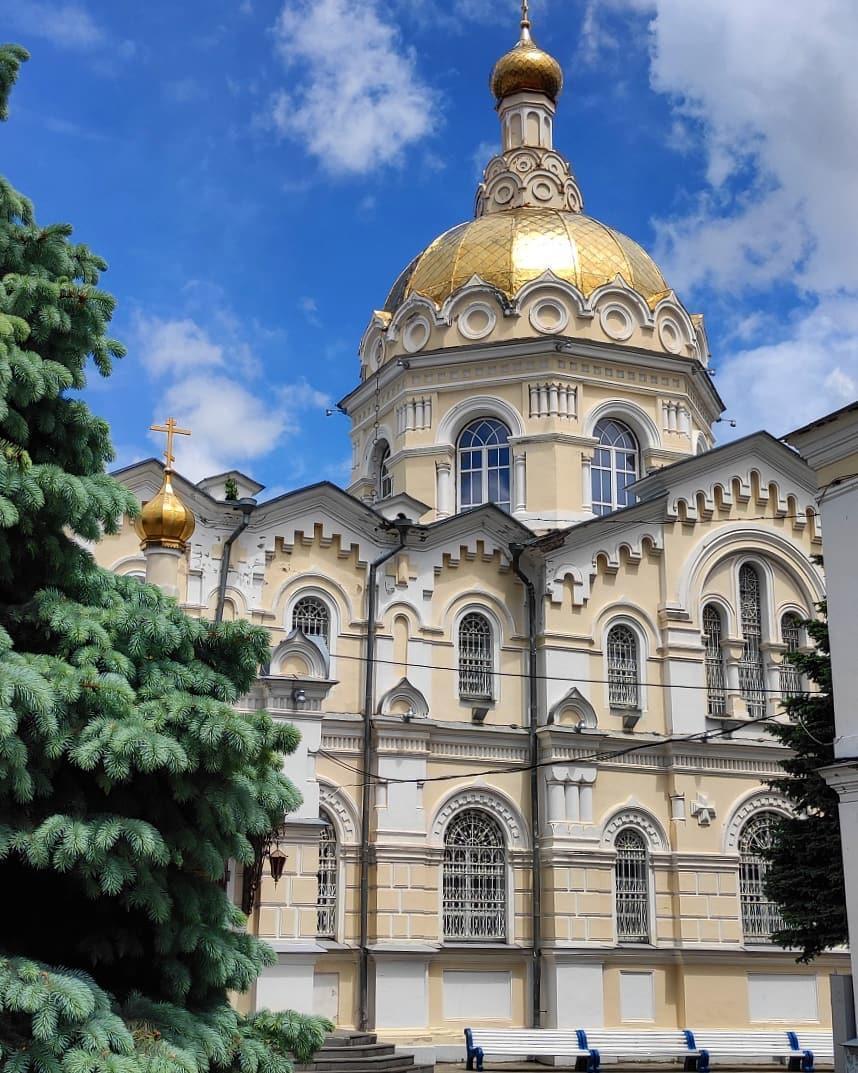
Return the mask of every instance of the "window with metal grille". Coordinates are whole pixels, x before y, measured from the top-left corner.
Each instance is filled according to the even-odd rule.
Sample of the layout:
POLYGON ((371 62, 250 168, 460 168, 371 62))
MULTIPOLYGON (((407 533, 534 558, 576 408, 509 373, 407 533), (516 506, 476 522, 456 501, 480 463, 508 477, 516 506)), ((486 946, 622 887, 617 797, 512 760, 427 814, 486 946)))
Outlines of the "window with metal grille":
POLYGON ((319 637, 329 648, 330 640, 330 612, 323 600, 315 596, 305 596, 298 600, 294 607, 292 617, 292 629, 299 629, 308 637, 319 637))
POLYGON ((743 647, 739 665, 739 680, 740 690, 752 718, 765 716, 766 702, 765 665, 761 648, 762 632, 761 590, 758 572, 753 566, 746 564, 741 567, 739 578, 740 602, 740 615, 743 643, 743 647))
POLYGON ((639 448, 636 438, 627 426, 612 419, 604 419, 595 424, 594 435, 599 441, 591 463, 592 507, 595 514, 603 515, 633 503, 635 498, 628 488, 637 480, 639 472, 639 448))
POLYGON ((773 843, 775 825, 779 817, 774 812, 761 812, 749 820, 742 829, 739 840, 740 864, 740 897, 742 924, 745 941, 749 943, 769 942, 773 933, 784 925, 776 903, 767 898, 765 883, 768 866, 764 853, 773 843))
POLYGON ((323 811, 320 816, 324 824, 320 832, 319 841, 319 867, 317 875, 317 934, 319 938, 336 939, 337 921, 338 867, 337 862, 337 847, 335 830, 328 816, 323 811))
POLYGON ((509 443, 509 430, 498 420, 484 417, 468 425, 460 435, 458 445, 459 483, 459 505, 462 510, 479 506, 486 503, 492 503, 509 512, 511 506, 511 453, 509 443))
POLYGON ((649 943, 649 888, 647 848, 643 838, 638 832, 631 829, 623 829, 617 835, 614 844, 617 855, 615 869, 617 934, 619 942, 649 943))
POLYGON ((796 652, 801 648, 802 634, 801 620, 795 613, 787 612, 781 618, 781 638, 786 650, 785 656, 780 668, 780 687, 782 699, 786 699, 802 692, 803 686, 800 674, 794 664, 786 658, 787 654, 796 652))
POLYGON ((505 940, 506 935, 506 900, 507 872, 505 843, 501 829, 491 816, 479 809, 470 809, 460 813, 451 821, 446 830, 443 869, 443 926, 445 938, 461 941, 505 940))
POLYGON ((390 463, 391 453, 389 446, 384 444, 380 453, 378 468, 378 494, 380 499, 385 499, 393 494, 393 481, 392 474, 389 467, 390 463))
POLYGON ((710 716, 720 716, 726 713, 725 669, 722 645, 722 618, 720 609, 716 605, 708 604, 704 607, 702 618, 707 692, 707 711, 710 716))
POLYGON ((494 645, 491 625, 485 616, 479 613, 473 612, 462 617, 459 628, 459 692, 461 696, 485 699, 490 699, 493 695, 494 645))
POLYGON ((626 625, 618 624, 611 628, 607 637, 607 654, 609 693, 609 703, 612 708, 627 708, 636 709, 640 708, 639 693, 639 668, 637 639, 633 630, 626 625))

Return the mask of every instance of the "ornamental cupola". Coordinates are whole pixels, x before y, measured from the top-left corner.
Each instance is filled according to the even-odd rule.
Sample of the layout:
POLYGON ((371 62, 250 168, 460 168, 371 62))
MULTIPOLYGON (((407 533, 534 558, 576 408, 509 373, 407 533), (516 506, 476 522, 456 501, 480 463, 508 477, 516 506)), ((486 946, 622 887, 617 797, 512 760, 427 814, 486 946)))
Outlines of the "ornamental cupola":
POLYGON ((190 435, 190 431, 179 428, 175 419, 171 417, 162 425, 152 425, 150 430, 166 434, 167 440, 163 478, 161 488, 155 496, 144 504, 135 525, 146 561, 146 581, 158 586, 169 595, 177 595, 179 563, 186 551, 189 540, 195 529, 195 518, 192 510, 175 491, 172 482, 174 457, 173 444, 175 435, 190 435))

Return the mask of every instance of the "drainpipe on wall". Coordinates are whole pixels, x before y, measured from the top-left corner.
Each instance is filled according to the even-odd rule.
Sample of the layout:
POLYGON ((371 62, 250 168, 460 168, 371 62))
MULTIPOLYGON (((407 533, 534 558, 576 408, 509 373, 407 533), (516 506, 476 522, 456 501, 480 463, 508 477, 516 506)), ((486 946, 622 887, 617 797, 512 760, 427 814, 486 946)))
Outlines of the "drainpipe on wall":
POLYGON ((369 865, 372 743, 372 718, 374 710, 374 681, 377 607, 377 571, 385 563, 404 549, 407 536, 413 523, 401 515, 389 525, 397 531, 399 544, 386 552, 370 564, 368 580, 364 705, 363 710, 363 734, 361 816, 360 873, 359 905, 360 909, 359 972, 359 1031, 366 1031, 369 1026, 369 1011, 368 1007, 369 981, 368 975, 369 959, 368 941, 369 909, 369 865))
POLYGON ((242 512, 242 520, 224 543, 222 551, 217 601, 214 620, 218 623, 222 622, 225 602, 232 547, 236 541, 248 527, 251 516, 257 506, 256 500, 252 498, 246 498, 239 500, 232 508, 242 512))
POLYGON ((530 578, 521 570, 520 561, 525 549, 524 545, 510 545, 510 551, 513 570, 525 587, 526 593, 527 621, 526 625, 529 641, 528 696, 528 721, 531 771, 530 776, 532 858, 531 862, 532 902, 532 931, 531 1018, 532 1027, 537 1028, 541 1026, 542 998, 541 873, 540 848, 539 769, 539 744, 537 732, 538 694, 536 628, 537 607, 535 586, 530 578))

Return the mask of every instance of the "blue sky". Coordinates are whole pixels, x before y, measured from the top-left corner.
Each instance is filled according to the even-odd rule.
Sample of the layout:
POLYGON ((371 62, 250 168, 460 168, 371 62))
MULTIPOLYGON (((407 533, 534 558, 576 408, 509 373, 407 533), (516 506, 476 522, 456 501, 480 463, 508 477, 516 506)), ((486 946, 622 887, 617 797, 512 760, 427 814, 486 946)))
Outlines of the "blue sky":
MULTIPOLYGON (((325 406, 355 386, 359 337, 401 268, 437 234, 470 216, 479 170, 497 146, 497 122, 486 82, 494 60, 516 40, 516 0, 150 0, 145 4, 100 0, 0 0, 3 35, 32 51, 0 135, 2 171, 35 202, 40 222, 65 221, 111 264, 103 283, 120 301, 114 329, 130 350, 108 382, 92 377, 89 400, 111 423, 121 465, 157 451, 146 427, 174 411, 196 434, 179 445, 179 468, 194 478, 236 465, 277 491, 322 478, 345 481, 349 451, 345 418, 324 416, 325 406)), ((851 56, 858 33, 858 9, 852 0, 818 0, 814 7, 773 0, 532 0, 536 38, 563 63, 566 77, 555 141, 574 164, 589 212, 647 245, 688 307, 706 314, 719 386, 741 435, 763 426, 778 434, 858 396, 858 67, 851 56)))

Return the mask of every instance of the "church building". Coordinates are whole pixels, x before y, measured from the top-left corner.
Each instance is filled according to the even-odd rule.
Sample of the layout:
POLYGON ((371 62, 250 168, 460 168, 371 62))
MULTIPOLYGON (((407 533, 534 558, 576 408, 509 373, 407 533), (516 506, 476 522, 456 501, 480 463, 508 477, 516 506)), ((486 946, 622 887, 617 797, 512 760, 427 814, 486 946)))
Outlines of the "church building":
POLYGON ((763 848, 787 802, 767 786, 784 753, 766 729, 782 715, 781 698, 805 687, 783 656, 807 643, 801 625, 823 596, 815 475, 794 451, 763 431, 716 448, 713 432, 724 408, 712 378, 704 317, 687 309, 649 255, 633 239, 586 215, 579 181, 552 139, 563 79, 560 65, 534 43, 526 6, 518 42, 495 66, 490 83, 500 122, 502 151, 485 166, 473 217, 434 239, 400 274, 361 339, 359 379, 339 405, 351 423, 353 470, 348 490, 321 482, 257 504, 261 485, 237 471, 190 483, 168 462, 142 461, 116 474, 144 505, 142 516, 92 549, 102 566, 159 584, 193 617, 249 619, 270 631, 271 659, 241 706, 295 724, 302 742, 285 769, 304 797, 254 871, 230 868, 229 882, 255 930, 279 955, 247 1002, 324 1013, 342 1027, 370 1027, 388 1040, 462 1056, 464 1026, 794 1028, 829 1024, 828 975, 849 965, 837 951, 805 967, 770 941, 779 913, 765 897, 763 848))

